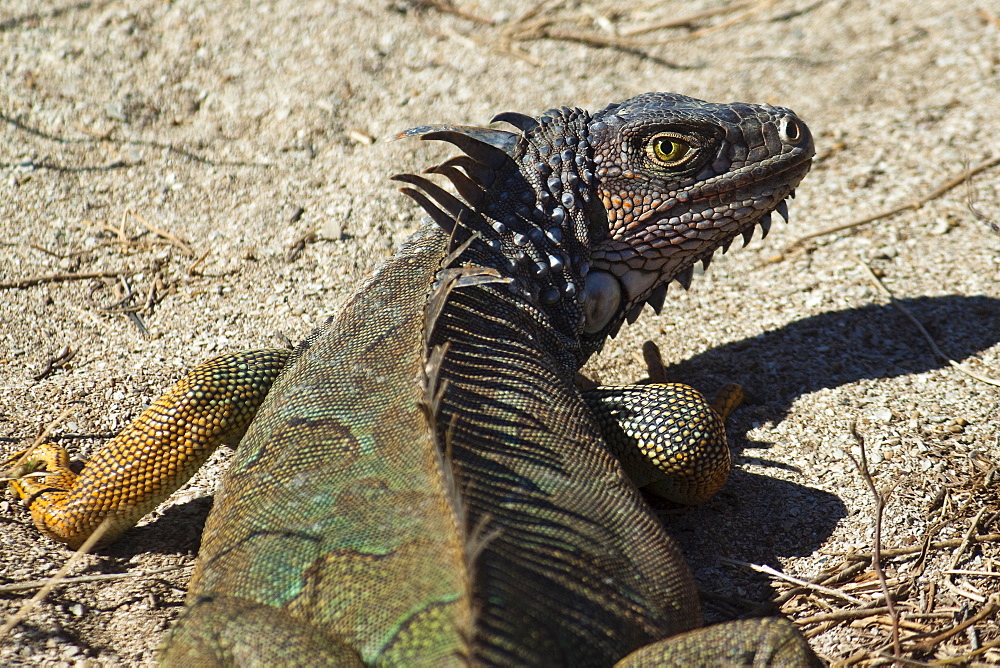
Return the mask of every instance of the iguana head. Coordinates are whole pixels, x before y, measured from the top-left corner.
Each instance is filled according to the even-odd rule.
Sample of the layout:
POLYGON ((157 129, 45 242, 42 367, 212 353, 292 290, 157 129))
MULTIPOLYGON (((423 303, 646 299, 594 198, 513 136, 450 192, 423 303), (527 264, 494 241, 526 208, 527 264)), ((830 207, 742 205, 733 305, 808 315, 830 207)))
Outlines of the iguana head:
MULTIPOLYGON (((607 272, 619 283, 623 310, 631 323, 647 302, 659 313, 670 281, 674 280, 687 289, 698 260, 707 266, 716 250, 726 250, 738 235, 748 244, 758 224, 766 237, 774 210, 787 220, 786 200, 809 169, 814 151, 812 138, 805 124, 786 108, 745 104, 711 104, 679 95, 654 93, 639 96, 595 114, 590 124, 598 206, 592 214, 608 224, 596 227, 591 254, 592 273, 607 272)), ((597 331, 613 309, 615 290, 588 325, 586 331, 597 331)), ((595 295, 605 291, 589 281, 595 295)))
POLYGON ((508 278, 509 290, 575 330, 586 349, 598 347, 606 335, 615 333, 625 319, 634 320, 647 302, 659 312, 671 280, 688 287, 697 261, 707 265, 716 249, 726 250, 739 235, 748 242, 758 224, 766 236, 773 210, 787 218, 786 200, 809 169, 814 150, 808 127, 788 109, 763 105, 709 103, 676 94, 647 93, 592 114, 579 109, 555 108, 536 118, 514 113, 500 114, 492 120, 514 124, 519 133, 462 126, 424 126, 399 134, 454 142, 466 153, 429 170, 449 177, 463 202, 421 177, 409 175, 394 177, 423 189, 403 188, 461 243, 470 242, 464 260, 493 267, 508 278))

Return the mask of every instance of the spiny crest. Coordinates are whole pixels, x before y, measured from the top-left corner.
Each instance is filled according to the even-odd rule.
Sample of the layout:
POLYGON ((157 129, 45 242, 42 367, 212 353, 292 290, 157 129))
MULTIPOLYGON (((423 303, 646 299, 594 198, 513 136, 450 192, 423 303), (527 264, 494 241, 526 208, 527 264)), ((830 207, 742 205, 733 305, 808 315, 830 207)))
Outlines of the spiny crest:
POLYGON ((437 224, 453 236, 453 245, 468 244, 452 261, 452 266, 470 264, 494 269, 509 280, 510 293, 547 313, 566 333, 578 333, 583 325, 583 293, 589 265, 590 242, 588 224, 594 174, 588 135, 588 113, 578 109, 552 109, 537 119, 512 112, 498 115, 493 121, 505 121, 519 129, 519 133, 465 126, 424 126, 401 133, 397 137, 417 136, 423 139, 448 141, 465 152, 425 171, 446 176, 458 193, 457 197, 422 176, 407 174, 392 177, 416 188, 405 187, 400 190, 415 200, 437 224))

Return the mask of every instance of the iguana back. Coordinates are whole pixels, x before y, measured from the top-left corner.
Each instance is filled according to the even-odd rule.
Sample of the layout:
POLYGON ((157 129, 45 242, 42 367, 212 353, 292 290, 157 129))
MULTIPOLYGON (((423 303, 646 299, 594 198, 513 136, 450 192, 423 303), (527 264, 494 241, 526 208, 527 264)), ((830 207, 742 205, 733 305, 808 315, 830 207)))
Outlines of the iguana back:
POLYGON ((301 345, 268 396, 237 452, 204 531, 198 566, 189 588, 189 612, 170 640, 169 662, 184 663, 200 652, 226 660, 289 661, 304 655, 299 634, 327 649, 331 638, 355 648, 365 662, 442 664, 462 657, 472 632, 472 608, 463 524, 420 402, 425 301, 448 240, 437 229, 430 229, 410 239, 397 255, 361 286, 335 317, 301 345), (287 655, 276 642, 275 623, 297 637, 287 655), (256 610, 263 610, 258 628, 244 620, 256 610), (288 616, 266 614, 278 607, 288 616))

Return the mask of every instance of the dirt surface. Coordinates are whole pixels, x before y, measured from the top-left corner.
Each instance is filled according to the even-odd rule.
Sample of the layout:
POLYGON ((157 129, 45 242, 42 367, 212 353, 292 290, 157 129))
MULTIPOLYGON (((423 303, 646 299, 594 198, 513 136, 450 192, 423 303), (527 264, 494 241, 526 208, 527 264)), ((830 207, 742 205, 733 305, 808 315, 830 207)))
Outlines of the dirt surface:
MULTIPOLYGON (((861 454, 848 429, 856 421, 876 488, 891 491, 880 528, 882 548, 910 552, 882 560, 906 657, 924 660, 961 656, 1000 637, 991 599, 1000 589, 1000 542, 983 536, 1000 533, 997 485, 1000 391, 937 357, 919 330, 872 282, 867 264, 951 359, 980 374, 1000 376, 1000 242, 987 221, 1000 217, 1000 166, 990 167, 919 207, 793 246, 796 238, 912 202, 1000 152, 1000 8, 994 2, 809 0, 654 2, 447 2, 275 0, 212 3, 191 0, 63 1, 5 0, 0 6, 0 432, 7 452, 23 447, 48 423, 73 452, 85 456, 194 364, 222 351, 273 345, 276 332, 296 341, 336 306, 368 269, 415 229, 420 216, 386 179, 395 172, 419 170, 447 154, 430 143, 384 141, 398 130, 435 121, 484 125, 501 110, 535 113, 566 104, 593 109, 650 89, 679 92, 709 100, 763 102, 791 107, 812 126, 819 158, 791 206, 792 224, 716 261, 688 292, 672 289, 662 316, 646 313, 587 368, 607 382, 643 377, 642 342, 657 342, 673 376, 710 393, 725 382, 741 382, 755 397, 730 423, 737 468, 724 492, 703 507, 663 514, 691 560, 711 622, 758 613, 775 600, 828 660, 874 662, 892 649, 892 623, 876 573, 865 559, 875 544, 875 499, 846 453, 861 454), (826 587, 787 594, 788 582, 745 566, 762 564, 803 580, 842 573, 826 587), (31 286, 10 283, 48 275, 31 286)), ((178 614, 212 493, 229 453, 220 453, 193 482, 119 544, 83 559, 70 575, 130 574, 127 578, 61 585, 0 643, 0 664, 150 665, 161 634, 178 614)), ((0 586, 44 579, 64 564, 71 551, 38 536, 20 505, 0 499, 0 586)), ((0 593, 0 612, 9 616, 33 591, 0 593)), ((1000 651, 989 650, 967 660, 1000 663, 1000 651)))

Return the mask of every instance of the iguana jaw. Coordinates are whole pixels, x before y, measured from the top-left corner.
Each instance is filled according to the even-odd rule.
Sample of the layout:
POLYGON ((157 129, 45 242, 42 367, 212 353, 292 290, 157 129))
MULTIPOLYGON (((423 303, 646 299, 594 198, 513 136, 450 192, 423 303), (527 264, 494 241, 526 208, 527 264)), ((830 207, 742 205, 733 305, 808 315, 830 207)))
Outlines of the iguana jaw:
MULTIPOLYGON (((794 198, 794 189, 782 188, 769 197, 771 201, 754 203, 752 214, 743 218, 725 217, 713 222, 719 226, 710 229, 714 234, 707 239, 700 236, 705 231, 681 222, 681 217, 669 215, 652 222, 668 232, 651 243, 640 244, 633 239, 611 239, 597 245, 591 253, 592 270, 586 283, 588 320, 584 331, 594 333, 606 328, 617 312, 624 312, 629 323, 633 323, 647 303, 658 314, 662 308, 669 283, 675 281, 685 289, 689 288, 696 264, 701 262, 707 270, 716 250, 726 253, 736 237, 743 237, 745 246, 749 243, 757 227, 761 228, 761 238, 766 237, 770 229, 773 215, 776 211, 787 224, 788 220, 787 198, 794 198), (636 245, 647 246, 643 252, 636 252, 636 245), (649 246, 659 251, 650 253, 649 246)), ((800 172, 803 177, 809 166, 807 162, 800 172)))
POLYGON ((668 286, 674 280, 686 290, 690 287, 696 265, 700 261, 707 270, 716 251, 726 253, 736 237, 743 235, 745 247, 751 239, 754 231, 759 224, 762 239, 770 230, 772 212, 777 211, 788 222, 786 200, 782 198, 774 208, 767 210, 761 215, 744 223, 725 235, 719 243, 711 245, 707 251, 686 251, 680 246, 686 239, 677 235, 677 250, 673 250, 673 244, 666 246, 668 252, 636 269, 618 258, 632 256, 631 247, 626 243, 609 244, 594 251, 592 258, 594 268, 588 276, 585 291, 587 321, 584 328, 586 333, 593 334, 605 329, 618 314, 624 312, 628 323, 633 323, 647 304, 659 315, 665 300, 668 286))

